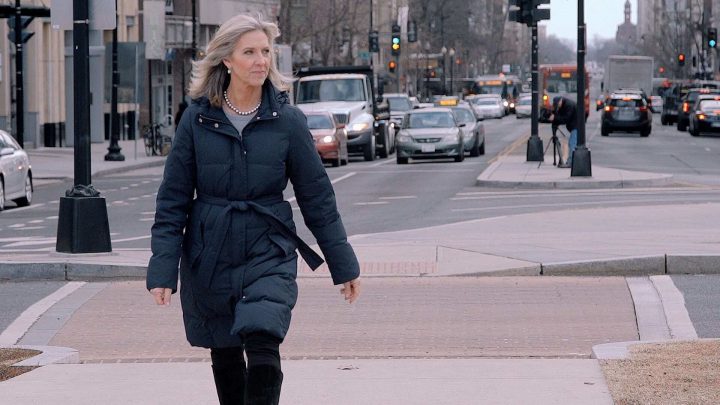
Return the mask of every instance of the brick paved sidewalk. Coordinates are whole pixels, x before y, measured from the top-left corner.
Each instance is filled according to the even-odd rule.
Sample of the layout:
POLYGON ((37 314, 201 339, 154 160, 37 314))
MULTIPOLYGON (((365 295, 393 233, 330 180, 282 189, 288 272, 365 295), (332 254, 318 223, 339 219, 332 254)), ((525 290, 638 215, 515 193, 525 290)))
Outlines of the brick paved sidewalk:
MULTIPOLYGON (((601 343, 639 339, 633 305, 624 278, 505 277, 489 278, 369 278, 364 280, 363 296, 353 307, 343 302, 338 289, 327 279, 299 279, 300 296, 289 335, 281 349, 283 357, 292 359, 365 358, 562 357, 589 357, 592 346, 601 343)), ((185 341, 178 296, 170 307, 156 307, 140 281, 113 283, 85 303, 53 338, 49 344, 79 349, 82 362, 122 362, 205 361, 209 358, 207 350, 190 347, 185 341)))

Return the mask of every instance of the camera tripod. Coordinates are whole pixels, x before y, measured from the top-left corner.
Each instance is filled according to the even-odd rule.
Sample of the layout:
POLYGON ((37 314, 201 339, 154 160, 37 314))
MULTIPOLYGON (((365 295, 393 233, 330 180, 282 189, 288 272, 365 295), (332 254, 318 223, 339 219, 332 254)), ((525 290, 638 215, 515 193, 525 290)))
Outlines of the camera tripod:
MULTIPOLYGON (((551 143, 545 148, 544 154, 546 153, 548 148, 552 145, 553 149, 553 165, 559 166, 563 166, 564 162, 562 158, 561 142, 557 136, 557 132, 559 129, 559 127, 553 126, 552 129, 552 134, 551 143)), ((560 130, 563 137, 567 136, 560 130)))

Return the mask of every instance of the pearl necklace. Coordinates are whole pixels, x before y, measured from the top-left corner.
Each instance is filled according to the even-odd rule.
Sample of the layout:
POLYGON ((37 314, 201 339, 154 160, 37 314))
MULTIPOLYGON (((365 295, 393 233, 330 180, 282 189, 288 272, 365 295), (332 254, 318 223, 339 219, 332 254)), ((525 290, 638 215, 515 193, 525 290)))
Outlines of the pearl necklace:
POLYGON ((224 91, 223 96, 224 94, 224 99, 229 108, 233 111, 239 115, 245 116, 250 115, 254 113, 258 110, 261 105, 262 99, 260 101, 254 108, 248 111, 241 111, 231 103, 227 95, 227 91, 224 91))

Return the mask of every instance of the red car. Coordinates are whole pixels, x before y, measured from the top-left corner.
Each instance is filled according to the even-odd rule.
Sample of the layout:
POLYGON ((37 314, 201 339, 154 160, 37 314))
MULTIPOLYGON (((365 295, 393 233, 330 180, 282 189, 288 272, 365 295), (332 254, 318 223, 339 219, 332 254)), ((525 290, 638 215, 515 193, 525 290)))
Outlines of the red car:
POLYGON ((331 113, 327 112, 306 112, 308 126, 315 141, 316 147, 319 154, 324 163, 329 163, 334 167, 348 164, 347 133, 344 124, 337 123, 331 113))

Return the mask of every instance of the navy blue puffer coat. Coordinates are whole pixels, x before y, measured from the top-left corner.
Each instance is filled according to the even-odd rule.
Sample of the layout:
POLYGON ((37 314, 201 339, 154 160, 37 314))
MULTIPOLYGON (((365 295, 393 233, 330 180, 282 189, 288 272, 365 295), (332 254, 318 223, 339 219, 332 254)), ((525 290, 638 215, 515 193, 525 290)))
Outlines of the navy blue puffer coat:
POLYGON ((297 249, 312 268, 323 263, 295 234, 291 205, 283 199, 283 191, 290 180, 306 224, 315 237, 328 265, 334 284, 340 284, 359 277, 359 266, 336 207, 334 191, 317 152, 303 112, 288 104, 286 93, 278 91, 266 80, 261 106, 257 114, 240 134, 228 120, 221 108, 215 108, 204 98, 193 101, 181 118, 165 168, 164 177, 158 192, 151 244, 152 254, 148 267, 147 288, 171 288, 176 292, 180 273, 180 293, 187 338, 191 345, 205 347, 230 347, 240 345, 244 334, 264 331, 283 340, 289 327, 292 309, 297 301, 297 249))

